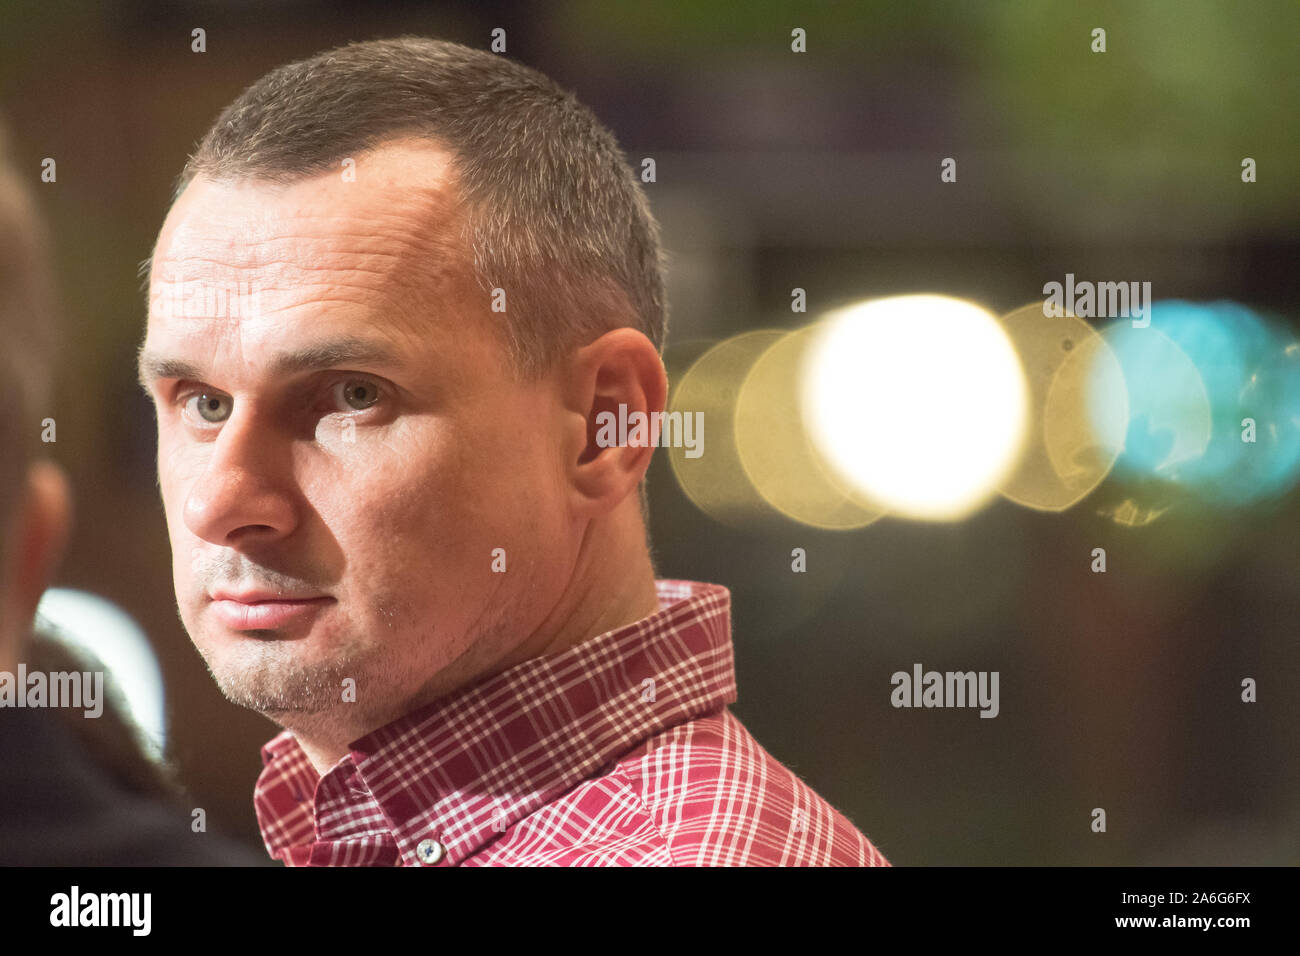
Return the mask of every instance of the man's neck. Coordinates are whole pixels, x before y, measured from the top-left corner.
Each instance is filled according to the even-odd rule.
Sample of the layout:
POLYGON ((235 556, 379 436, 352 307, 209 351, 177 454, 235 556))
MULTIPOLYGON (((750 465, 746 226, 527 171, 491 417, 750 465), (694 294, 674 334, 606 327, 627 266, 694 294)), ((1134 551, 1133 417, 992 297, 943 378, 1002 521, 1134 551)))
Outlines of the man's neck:
POLYGON ((322 776, 348 753, 348 743, 426 704, 534 658, 552 656, 599 635, 636 622, 656 612, 659 607, 653 566, 649 557, 639 513, 624 509, 622 515, 610 518, 611 526, 591 528, 581 547, 570 586, 555 607, 528 638, 499 658, 484 660, 473 646, 429 682, 422 694, 395 713, 364 728, 340 728, 327 719, 286 724, 317 771, 322 776))

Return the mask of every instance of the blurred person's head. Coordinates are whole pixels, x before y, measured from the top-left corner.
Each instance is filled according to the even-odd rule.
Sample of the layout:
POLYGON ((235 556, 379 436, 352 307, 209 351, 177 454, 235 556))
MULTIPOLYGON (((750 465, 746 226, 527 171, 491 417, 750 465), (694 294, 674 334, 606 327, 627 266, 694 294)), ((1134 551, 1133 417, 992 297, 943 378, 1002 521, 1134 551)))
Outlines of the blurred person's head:
MULTIPOLYGON (((49 416, 56 315, 47 239, 31 193, 9 156, 5 130, 0 122, 0 343, 0 393, 6 413, 0 416, 0 536, 4 557, 0 586, 0 671, 14 673, 20 659, 33 672, 51 673, 105 670, 88 652, 77 650, 35 622, 36 608, 53 575, 64 546, 70 523, 70 495, 62 469, 42 456, 42 420, 49 416)), ((146 756, 123 698, 110 673, 104 673, 109 693, 98 719, 86 720, 76 708, 51 708, 119 785, 136 793, 177 793, 172 769, 146 756)))
POLYGON ((656 412, 665 404, 663 279, 657 224, 613 137, 583 105, 540 74, 502 57, 444 42, 407 39, 353 45, 274 70, 224 109, 186 166, 150 263, 150 308, 140 372, 158 412, 160 484, 173 551, 175 587, 181 619, 225 695, 300 733, 345 742, 465 683, 655 611, 653 576, 638 491, 653 448, 603 445, 595 440, 599 412, 656 412), (347 679, 355 681, 355 703, 344 700, 347 679))
POLYGON ((0 671, 14 672, 31 629, 36 607, 56 567, 66 540, 70 514, 68 487, 60 469, 41 455, 42 420, 50 415, 54 309, 53 284, 47 259, 46 238, 26 179, 11 162, 5 127, 0 122, 0 407, 5 408, 0 417, 0 671))

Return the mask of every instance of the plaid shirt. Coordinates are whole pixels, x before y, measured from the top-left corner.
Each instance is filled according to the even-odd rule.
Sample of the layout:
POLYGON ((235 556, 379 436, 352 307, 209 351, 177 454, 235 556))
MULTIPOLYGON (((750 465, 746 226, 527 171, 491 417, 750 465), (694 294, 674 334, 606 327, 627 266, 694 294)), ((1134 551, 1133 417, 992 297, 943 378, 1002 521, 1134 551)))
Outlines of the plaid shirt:
POLYGON ((268 853, 290 865, 392 866, 397 865, 890 865, 850 822, 763 749, 726 707, 736 696, 727 588, 711 584, 658 580, 660 611, 634 624, 597 636, 553 656, 534 658, 417 710, 353 743, 348 754, 321 778, 289 731, 279 734, 261 749, 264 766, 255 789, 255 807, 268 853))

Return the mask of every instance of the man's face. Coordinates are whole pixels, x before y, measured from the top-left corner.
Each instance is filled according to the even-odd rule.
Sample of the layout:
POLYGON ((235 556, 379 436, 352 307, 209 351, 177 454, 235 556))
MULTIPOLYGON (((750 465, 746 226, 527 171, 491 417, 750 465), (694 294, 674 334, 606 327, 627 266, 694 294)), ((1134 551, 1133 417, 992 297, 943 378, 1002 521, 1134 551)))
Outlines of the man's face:
POLYGON ((486 294, 474 284, 459 244, 459 222, 446 156, 427 145, 392 145, 359 160, 354 182, 332 172, 286 186, 195 180, 178 200, 160 234, 151 275, 150 312, 141 368, 158 409, 160 483, 172 546, 176 593, 182 621, 227 697, 268 715, 344 713, 360 732, 399 715, 459 669, 469 674, 501 658, 530 634, 553 608, 576 559, 578 534, 565 506, 563 462, 554 437, 564 414, 554 382, 520 383, 513 378, 486 294), (343 703, 346 678, 355 680, 357 703, 343 703))

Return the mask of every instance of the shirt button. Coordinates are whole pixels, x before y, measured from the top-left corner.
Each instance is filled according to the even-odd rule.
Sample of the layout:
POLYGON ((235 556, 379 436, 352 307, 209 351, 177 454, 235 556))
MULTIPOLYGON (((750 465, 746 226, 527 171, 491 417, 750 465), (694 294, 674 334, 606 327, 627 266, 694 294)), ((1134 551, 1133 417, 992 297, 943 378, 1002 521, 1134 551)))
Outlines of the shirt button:
POLYGON ((445 849, 441 843, 432 839, 427 839, 420 842, 416 849, 417 856, 424 865, 435 865, 441 861, 445 854, 445 849))

